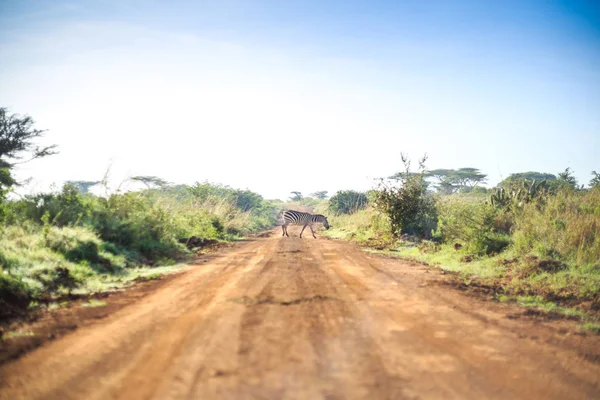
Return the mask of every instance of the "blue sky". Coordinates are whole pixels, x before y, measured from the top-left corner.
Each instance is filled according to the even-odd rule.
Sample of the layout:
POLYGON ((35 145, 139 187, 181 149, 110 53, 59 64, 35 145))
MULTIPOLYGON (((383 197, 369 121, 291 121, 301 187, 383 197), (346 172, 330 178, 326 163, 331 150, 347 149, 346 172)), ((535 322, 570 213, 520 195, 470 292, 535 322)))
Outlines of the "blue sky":
POLYGON ((512 173, 532 170, 555 173, 571 166, 582 184, 589 182, 591 170, 600 170, 600 3, 589 1, 551 1, 531 0, 492 2, 470 1, 171 1, 18 1, 2 0, 0 4, 0 102, 12 112, 30 114, 47 133, 46 142, 59 144, 62 154, 21 167, 19 176, 36 178, 26 190, 44 190, 50 183, 73 179, 99 179, 111 164, 111 176, 116 185, 130 175, 155 175, 180 183, 208 180, 257 191, 267 197, 286 198, 290 191, 371 189, 374 179, 400 170, 400 151, 416 159, 427 151, 429 168, 477 167, 489 175, 489 186, 512 173))

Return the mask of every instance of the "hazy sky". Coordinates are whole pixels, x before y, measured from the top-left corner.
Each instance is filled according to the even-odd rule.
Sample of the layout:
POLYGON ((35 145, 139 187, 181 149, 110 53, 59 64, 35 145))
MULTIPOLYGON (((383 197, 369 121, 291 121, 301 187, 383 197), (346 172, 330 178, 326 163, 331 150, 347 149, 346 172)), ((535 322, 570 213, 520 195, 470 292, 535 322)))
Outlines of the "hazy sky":
POLYGON ((269 198, 286 198, 293 189, 307 194, 316 190, 369 189, 376 177, 387 176, 401 169, 400 152, 408 153, 414 160, 427 151, 430 168, 476 167, 488 174, 490 186, 512 173, 531 170, 556 173, 570 165, 582 184, 589 182, 591 169, 600 171, 600 3, 596 1, 507 0, 501 1, 250 1, 173 1, 105 0, 56 1, 0 0, 0 105, 12 112, 32 115, 39 128, 48 129, 45 142, 59 144, 61 154, 21 167, 19 177, 35 177, 34 184, 25 190, 43 190, 52 182, 100 179, 111 162, 114 183, 130 175, 155 175, 180 184, 206 180, 254 190, 269 198))

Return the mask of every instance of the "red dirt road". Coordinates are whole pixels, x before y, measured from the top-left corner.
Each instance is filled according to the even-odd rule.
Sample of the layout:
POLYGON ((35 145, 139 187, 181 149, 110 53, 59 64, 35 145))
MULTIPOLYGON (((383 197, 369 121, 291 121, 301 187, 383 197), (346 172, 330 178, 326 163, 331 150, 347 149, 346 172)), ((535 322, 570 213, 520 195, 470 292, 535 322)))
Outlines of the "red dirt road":
POLYGON ((506 317, 523 310, 479 300, 432 281, 444 279, 437 271, 365 253, 352 244, 318 238, 299 239, 295 228, 290 228, 291 238, 280 238, 279 233, 224 250, 222 255, 179 276, 142 299, 89 326, 80 329, 0 367, 0 399, 412 399, 600 399, 600 362, 598 337, 576 335, 572 329, 550 324, 506 317))

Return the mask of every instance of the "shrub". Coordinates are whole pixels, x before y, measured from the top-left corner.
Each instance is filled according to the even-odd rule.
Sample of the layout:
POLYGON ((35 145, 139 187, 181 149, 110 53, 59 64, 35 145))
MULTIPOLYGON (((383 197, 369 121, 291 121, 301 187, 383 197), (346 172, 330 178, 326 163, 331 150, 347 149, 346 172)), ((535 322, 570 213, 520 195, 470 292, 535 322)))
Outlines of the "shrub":
POLYGON ((61 228, 53 227, 45 233, 46 246, 55 251, 64 255, 67 260, 76 262, 86 260, 92 263, 98 263, 102 260, 99 254, 99 250, 101 242, 95 234, 84 228, 61 228))
POLYGON ((81 277, 75 277, 67 266, 58 266, 53 268, 41 268, 33 270, 29 277, 36 280, 42 284, 44 292, 49 293, 53 293, 63 289, 67 290, 70 293, 72 289, 77 288, 82 282, 81 277))
POLYGON ((351 190, 347 190, 345 191, 339 191, 329 199, 329 203, 328 210, 335 215, 344 214, 351 214, 366 207, 368 202, 367 195, 364 193, 351 190))
POLYGON ((519 252, 524 253, 532 251, 541 255, 581 264, 600 265, 600 187, 585 191, 561 190, 554 196, 549 195, 525 205, 521 211, 516 214, 514 233, 515 249, 519 252))
POLYGON ((509 234, 510 222, 504 212, 489 204, 482 202, 468 202, 459 196, 449 196, 440 199, 437 204, 439 218, 436 236, 444 242, 459 241, 463 242, 469 252, 476 254, 482 254, 499 253, 511 244, 509 234))
POLYGON ((70 185, 65 185, 61 192, 55 194, 53 193, 40 194, 32 196, 27 196, 22 200, 7 203, 4 218, 4 222, 10 224, 19 223, 25 220, 33 221, 39 223, 42 221, 42 217, 46 215, 49 221, 56 226, 64 226, 75 225, 81 222, 90 215, 92 205, 91 196, 82 194, 74 187, 70 185))
POLYGON ((387 186, 382 179, 379 189, 375 195, 375 207, 389 217, 392 235, 398 236, 402 234, 408 234, 429 239, 437 224, 437 212, 433 196, 428 192, 424 165, 426 157, 420 160, 420 173, 410 173, 410 162, 403 154, 402 157, 406 171, 397 175, 398 185, 387 186))
POLYGON ((17 278, 7 274, 0 273, 0 319, 14 316, 23 312, 28 306, 31 299, 30 290, 24 282, 17 278))

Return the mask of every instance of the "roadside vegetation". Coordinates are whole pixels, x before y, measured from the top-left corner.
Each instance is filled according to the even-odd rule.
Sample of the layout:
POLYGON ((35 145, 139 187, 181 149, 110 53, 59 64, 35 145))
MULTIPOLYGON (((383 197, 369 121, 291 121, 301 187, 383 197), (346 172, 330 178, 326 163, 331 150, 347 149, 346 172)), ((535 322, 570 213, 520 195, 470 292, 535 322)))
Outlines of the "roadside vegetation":
POLYGON ((405 170, 381 181, 378 187, 366 193, 347 191, 338 192, 328 201, 321 201, 315 208, 315 212, 328 213, 331 230, 322 232, 331 237, 355 241, 371 249, 434 266, 456 273, 457 278, 471 287, 482 286, 491 287, 495 298, 502 301, 515 301, 525 306, 554 311, 566 315, 579 315, 589 329, 596 330, 600 309, 600 181, 597 173, 587 187, 578 184, 569 168, 558 174, 531 172, 511 175, 492 189, 481 187, 487 176, 474 168, 452 169, 428 171, 425 165, 426 159, 420 160, 416 173, 404 156, 405 170), (340 207, 340 197, 350 201, 359 196, 368 200, 359 207, 340 207))
POLYGON ((105 197, 82 192, 71 184, 66 184, 60 191, 4 201, 0 210, 2 225, 0 232, 0 304, 1 314, 10 315, 21 310, 33 301, 48 301, 62 295, 95 292, 118 287, 148 275, 167 272, 174 266, 189 259, 200 248, 220 242, 236 240, 248 234, 266 229, 275 224, 279 209, 258 194, 207 183, 192 185, 167 186, 126 193, 115 193, 105 197))
POLYGON ((55 147, 36 148, 33 143, 43 132, 33 128, 33 121, 29 118, 9 114, 4 108, 0 110, 0 319, 19 315, 25 310, 37 304, 56 301, 62 297, 112 290, 138 280, 151 279, 159 274, 167 273, 191 258, 200 248, 220 242, 235 240, 249 234, 269 228, 276 223, 280 206, 248 190, 240 190, 206 182, 193 185, 172 185, 157 177, 145 176, 130 178, 145 187, 141 190, 100 195, 93 194, 90 190, 107 186, 105 181, 68 182, 60 190, 15 198, 8 195, 18 183, 13 176, 13 169, 19 161, 55 154, 55 147))

